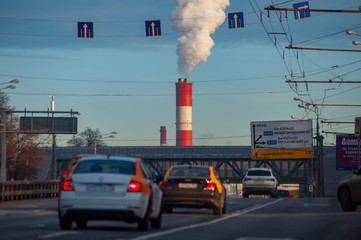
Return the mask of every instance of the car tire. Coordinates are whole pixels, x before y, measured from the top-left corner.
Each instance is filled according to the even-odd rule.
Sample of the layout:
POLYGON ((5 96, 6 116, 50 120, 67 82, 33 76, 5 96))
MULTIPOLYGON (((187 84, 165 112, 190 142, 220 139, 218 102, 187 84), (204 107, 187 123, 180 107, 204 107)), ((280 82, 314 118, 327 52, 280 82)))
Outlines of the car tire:
POLYGON ((224 203, 222 210, 222 214, 225 214, 226 212, 226 203, 224 203))
POLYGON ((147 231, 149 228, 150 223, 150 219, 149 214, 150 216, 149 209, 149 205, 148 207, 144 217, 138 220, 138 229, 142 231, 147 231))
POLYGON ((165 207, 164 208, 164 212, 167 213, 172 213, 173 212, 173 208, 171 207, 167 207, 169 206, 165 207))
POLYGON ((222 215, 222 207, 221 206, 219 207, 215 206, 213 210, 213 214, 216 215, 222 215))
POLYGON ((61 230, 62 229, 71 229, 72 224, 72 220, 67 217, 61 217, 60 215, 59 220, 61 230))
POLYGON ((340 191, 339 195, 339 199, 340 205, 343 211, 347 212, 351 211, 355 211, 355 210, 357 206, 353 203, 350 191, 346 188, 342 188, 340 191))
POLYGON ((159 229, 161 228, 162 220, 162 211, 159 211, 159 213, 157 217, 158 218, 152 219, 151 220, 151 227, 155 229, 159 229))
POLYGON ((76 224, 79 229, 85 229, 87 225, 87 220, 78 220, 77 219, 76 224))
POLYGON ((222 210, 222 214, 225 214, 226 212, 226 197, 224 197, 224 201, 222 210))

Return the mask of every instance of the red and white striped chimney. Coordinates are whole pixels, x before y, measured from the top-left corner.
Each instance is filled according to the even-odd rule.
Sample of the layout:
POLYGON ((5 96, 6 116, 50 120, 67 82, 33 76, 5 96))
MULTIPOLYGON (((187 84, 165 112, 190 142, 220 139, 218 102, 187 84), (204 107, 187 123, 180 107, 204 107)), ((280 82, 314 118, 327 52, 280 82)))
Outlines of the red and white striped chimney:
POLYGON ((160 129, 160 146, 165 146, 167 145, 166 134, 166 126, 161 126, 160 129))
POLYGON ((188 78, 179 78, 176 84, 176 146, 192 146, 192 83, 190 83, 188 78))

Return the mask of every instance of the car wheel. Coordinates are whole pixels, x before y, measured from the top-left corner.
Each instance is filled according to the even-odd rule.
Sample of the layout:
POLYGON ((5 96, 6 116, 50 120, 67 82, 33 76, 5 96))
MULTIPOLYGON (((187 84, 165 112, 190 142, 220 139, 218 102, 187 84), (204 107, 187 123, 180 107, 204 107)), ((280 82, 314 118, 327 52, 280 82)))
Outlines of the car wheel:
POLYGON ((61 217, 60 215, 59 220, 61 230, 62 229, 70 229, 72 225, 72 223, 71 219, 70 219, 67 217, 61 217))
POLYGON ((79 229, 85 229, 87 225, 87 220, 78 220, 77 219, 76 224, 79 229))
POLYGON ((225 214, 226 212, 226 196, 224 199, 223 209, 222 207, 222 213, 225 214))
POLYGON ((155 229, 157 229, 161 228, 162 218, 162 211, 159 211, 159 213, 157 217, 158 218, 152 219, 151 220, 151 227, 155 229))
POLYGON ((339 197, 340 205, 343 211, 354 211, 356 209, 356 205, 353 203, 350 191, 346 188, 342 188, 339 194, 339 197))
POLYGON ((173 208, 171 207, 164 207, 164 212, 167 213, 172 213, 173 212, 173 208))
POLYGON ((149 228, 150 221, 149 214, 149 205, 148 208, 146 212, 144 217, 138 220, 138 229, 144 231, 148 230, 149 228))
POLYGON ((222 207, 221 206, 219 207, 215 206, 213 210, 213 214, 216 215, 222 215, 222 207))

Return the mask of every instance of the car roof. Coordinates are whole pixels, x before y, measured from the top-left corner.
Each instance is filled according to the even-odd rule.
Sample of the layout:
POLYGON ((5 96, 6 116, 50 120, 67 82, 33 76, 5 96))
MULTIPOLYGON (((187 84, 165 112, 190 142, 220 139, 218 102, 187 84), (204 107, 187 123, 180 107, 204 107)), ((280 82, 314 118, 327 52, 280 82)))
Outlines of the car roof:
POLYGON ((175 165, 174 164, 173 169, 176 168, 199 168, 208 169, 212 166, 193 165, 175 165))
POLYGON ((257 170, 271 171, 271 169, 269 168, 249 168, 248 171, 257 170))
POLYGON ((98 155, 86 155, 80 159, 80 161, 84 161, 99 160, 115 160, 122 161, 137 162, 135 161, 139 158, 132 157, 120 156, 116 156, 98 155))

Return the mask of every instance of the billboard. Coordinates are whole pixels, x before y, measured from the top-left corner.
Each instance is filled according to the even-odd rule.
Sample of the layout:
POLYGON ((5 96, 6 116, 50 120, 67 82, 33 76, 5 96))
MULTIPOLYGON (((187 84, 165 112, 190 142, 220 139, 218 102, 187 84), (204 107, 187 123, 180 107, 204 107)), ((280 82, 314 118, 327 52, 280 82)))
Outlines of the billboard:
POLYGON ((250 122, 251 132, 252 159, 278 159, 282 158, 286 159, 295 158, 313 158, 312 120, 303 120, 305 121, 297 120, 289 120, 284 121, 272 121, 250 122))
POLYGON ((33 131, 38 131, 43 132, 47 134, 76 134, 77 132, 77 118, 75 117, 20 117, 20 131, 29 131, 30 134, 32 130, 33 131))
POLYGON ((359 138, 357 138, 351 135, 337 135, 336 138, 336 166, 337 170, 347 170, 357 168, 359 167, 359 138))

